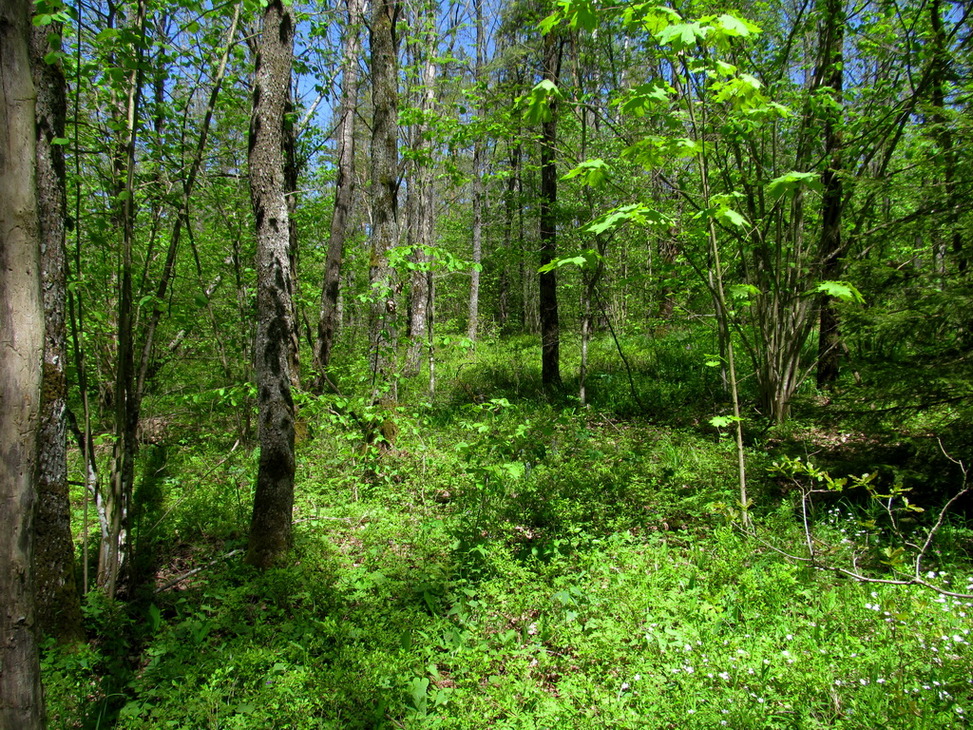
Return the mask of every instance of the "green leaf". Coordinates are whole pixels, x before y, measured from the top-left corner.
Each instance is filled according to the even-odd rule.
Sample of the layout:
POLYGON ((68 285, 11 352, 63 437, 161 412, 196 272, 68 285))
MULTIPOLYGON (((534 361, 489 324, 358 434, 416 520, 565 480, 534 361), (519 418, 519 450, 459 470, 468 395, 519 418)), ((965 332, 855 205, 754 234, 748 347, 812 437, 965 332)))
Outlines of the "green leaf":
POLYGON ((644 115, 653 108, 669 104, 670 96, 674 90, 670 86, 657 83, 646 83, 637 86, 627 91, 617 103, 623 113, 638 117, 644 115))
POLYGON ((507 462, 502 465, 504 470, 509 478, 514 479, 519 479, 523 477, 525 473, 525 468, 523 462, 507 462))
POLYGON ((581 163, 562 177, 563 181, 584 175, 583 183, 593 188, 600 186, 608 177, 610 169, 603 159, 592 159, 581 163))
POLYGON ((596 234, 600 234, 614 229, 625 223, 629 222, 646 225, 671 225, 671 219, 659 212, 640 204, 631 204, 616 208, 601 216, 586 226, 582 231, 596 234))
POLYGON ((806 188, 818 191, 823 190, 817 173, 811 172, 803 172, 791 171, 771 181, 766 188, 768 195, 775 198, 778 198, 786 194, 792 194, 801 189, 806 188))
POLYGON ((551 121, 551 100, 560 98, 562 94, 556 85, 548 79, 544 79, 534 86, 526 100, 525 117, 528 123, 535 124, 551 121))
POLYGON ((749 284, 734 284, 727 287, 731 298, 736 299, 747 299, 753 296, 758 296, 762 293, 756 286, 749 284))
POLYGON ((741 214, 729 208, 721 208, 716 210, 715 217, 720 222, 737 227, 745 227, 748 223, 747 219, 741 214))
POLYGON ((703 40, 708 32, 708 28, 701 27, 699 23, 682 23, 668 26, 656 34, 656 38, 660 44, 667 45, 671 45, 674 50, 678 51, 687 49, 693 47, 699 41, 703 40))
POLYGON ((559 10, 541 20, 538 24, 538 28, 543 35, 547 35, 554 28, 559 25, 563 17, 561 11, 559 10))
POLYGON ((851 302, 860 304, 864 304, 864 299, 859 290, 853 285, 846 281, 822 281, 813 291, 825 294, 845 302, 851 302))
POLYGON ((725 428, 731 425, 731 424, 743 421, 743 417, 731 416, 715 416, 709 419, 709 423, 716 428, 725 428))
POLYGON ((762 31, 758 26, 748 21, 729 14, 724 14, 715 19, 714 25, 720 29, 724 35, 735 37, 745 37, 754 34, 758 34, 762 31))

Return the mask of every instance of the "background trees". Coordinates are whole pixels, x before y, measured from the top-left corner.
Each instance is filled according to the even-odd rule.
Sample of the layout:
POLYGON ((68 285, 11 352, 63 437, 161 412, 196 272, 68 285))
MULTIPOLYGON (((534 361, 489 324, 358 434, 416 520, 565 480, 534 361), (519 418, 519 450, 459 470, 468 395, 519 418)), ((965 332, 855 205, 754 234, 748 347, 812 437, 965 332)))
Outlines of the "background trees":
MULTIPOLYGON (((288 482, 291 420, 299 440, 312 437, 333 410, 368 432, 380 414, 435 397, 438 358, 460 357, 473 340, 529 343, 496 382, 545 383, 553 400, 575 393, 594 407, 619 367, 635 412, 645 410, 645 394, 685 375, 627 355, 671 336, 684 338, 700 382, 712 391, 712 414, 739 424, 739 437, 784 423, 798 403, 850 393, 894 405, 965 399, 969 213, 969 9, 943 2, 912 4, 821 2, 771 3, 742 16, 637 4, 607 7, 586 2, 356 3, 332 7, 310 2, 287 5, 296 44, 274 67, 274 117, 260 122, 267 71, 252 52, 266 8, 248 1, 198 9, 154 0, 84 3, 65 20, 60 60, 68 83, 66 130, 46 134, 54 149, 67 152, 68 241, 66 402, 90 461, 85 473, 100 557, 97 582, 109 595, 123 589, 134 543, 153 541, 152 490, 136 498, 140 484, 165 483, 169 447, 205 438, 250 446, 277 433, 260 451, 265 459, 279 446, 282 482, 288 482), (921 364, 936 363, 944 377, 898 390, 890 385, 921 364), (290 231, 268 248, 265 233, 286 221, 290 231)), ((276 512, 282 526, 291 508, 286 495, 253 514, 276 512)))
MULTIPOLYGON (((450 647, 463 646, 460 618, 487 604, 477 587, 508 566, 561 561, 586 551, 578 534, 636 541, 683 530, 717 531, 713 509, 744 525, 747 512, 786 535, 793 523, 770 518, 789 499, 810 499, 804 472, 774 473, 770 458, 861 446, 891 494, 908 483, 935 500, 966 479, 970 395, 970 21, 965 3, 820 0, 766 3, 731 14, 709 4, 406 1, 173 3, 156 0, 90 0, 68 7, 51 0, 38 7, 35 37, 39 188, 52 194, 41 206, 48 343, 42 400, 49 416, 40 483, 55 509, 37 520, 43 567, 55 568, 37 593, 51 607, 72 590, 70 523, 79 546, 88 620, 105 636, 174 631, 171 646, 201 646, 238 630, 212 612, 157 596, 182 583, 181 568, 204 554, 236 555, 249 532, 248 564, 289 565, 294 521, 313 522, 336 505, 368 505, 429 516, 430 552, 409 522, 414 551, 396 579, 398 607, 456 621, 450 647)), ((306 600, 321 623, 382 592, 384 573, 327 575, 308 591, 238 565, 232 596, 244 626, 258 624, 274 593, 284 615, 306 600)), ((551 584, 551 615, 565 635, 588 636, 582 597, 551 584)), ((139 684, 175 687, 158 662, 138 658, 139 667, 95 700, 110 705, 139 684)), ((877 570, 898 570, 883 551, 910 529, 889 509, 865 547, 877 570)), ((356 544, 356 518, 330 514, 358 568, 392 543, 356 544)), ((512 647, 553 640, 533 619, 521 629, 487 630, 512 647)), ((412 712, 455 680, 423 676, 411 688, 412 712)), ((287 620, 281 629, 298 649, 318 629, 287 620)), ((740 619, 736 595, 713 607, 725 627, 740 619)), ((394 704, 401 688, 384 674, 372 683, 394 704)), ((347 646, 352 629, 327 635, 333 646, 347 646)), ((151 710, 133 705, 129 717, 144 720, 151 710)), ((239 685, 272 687, 262 675, 239 685)), ((781 584, 797 579, 777 565, 781 584)))

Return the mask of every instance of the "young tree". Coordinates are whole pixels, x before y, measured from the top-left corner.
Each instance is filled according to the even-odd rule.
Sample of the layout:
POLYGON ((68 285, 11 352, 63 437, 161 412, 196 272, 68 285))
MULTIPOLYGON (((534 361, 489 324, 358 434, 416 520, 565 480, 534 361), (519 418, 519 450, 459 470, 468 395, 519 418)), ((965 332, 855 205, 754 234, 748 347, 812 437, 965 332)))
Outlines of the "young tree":
POLYGON ((67 477, 66 413, 67 409, 66 270, 65 224, 66 214, 65 165, 63 146, 55 142, 65 136, 66 97, 65 82, 59 59, 49 61, 48 57, 55 49, 50 39, 59 43, 63 24, 35 7, 35 20, 30 43, 32 71, 37 97, 36 178, 41 244, 41 259, 45 321, 45 337, 38 484, 38 504, 35 525, 35 572, 37 603, 37 625, 40 634, 53 636, 64 643, 83 639, 82 619, 75 577, 74 547, 70 522, 71 510, 67 477))
POLYGON ((249 145, 249 177, 257 240, 257 324, 255 357, 259 416, 260 456, 246 562, 261 568, 269 567, 290 547, 292 534, 292 514, 295 466, 294 445, 294 405, 291 394, 290 347, 293 324, 289 221, 284 167, 285 113, 289 100, 294 31, 293 15, 281 0, 275 0, 266 7, 255 63, 254 93, 249 145))
POLYGON ((34 623, 34 520, 44 340, 40 260, 40 239, 35 184, 35 130, 34 91, 29 60, 30 4, 25 0, 10 0, 0 5, 0 452, 0 638, 0 729, 32 730, 44 727, 44 709, 34 623))

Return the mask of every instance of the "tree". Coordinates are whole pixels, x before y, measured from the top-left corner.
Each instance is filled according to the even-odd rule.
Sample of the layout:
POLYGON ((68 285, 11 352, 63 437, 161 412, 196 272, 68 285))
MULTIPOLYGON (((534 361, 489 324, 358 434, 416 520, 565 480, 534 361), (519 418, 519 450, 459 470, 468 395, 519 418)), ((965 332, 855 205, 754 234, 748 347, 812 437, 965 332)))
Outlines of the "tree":
POLYGON ((337 175, 335 196, 320 304, 320 308, 313 360, 315 375, 314 389, 319 393, 323 390, 338 324, 338 302, 342 260, 346 241, 349 236, 355 198, 355 177, 354 172, 356 119, 358 112, 358 79, 360 44, 360 28, 363 17, 363 0, 346 0, 347 11, 342 68, 342 85, 340 115, 336 136, 337 158, 337 175))
MULTIPOLYGON (((485 144, 482 136, 478 135, 474 139, 472 180, 473 190, 472 264, 467 335, 471 341, 477 339, 479 325, 479 310, 482 250, 484 194, 484 170, 485 144)), ((484 83, 484 71, 486 48, 486 43, 483 13, 483 0, 474 0, 474 19, 476 30, 474 77, 478 94, 485 94, 484 83)), ((485 99, 481 98, 480 107, 476 112, 485 117, 485 99)))
MULTIPOLYGON (((556 94, 551 93, 541 124, 540 159, 540 264, 542 268, 553 261, 557 254, 557 111, 556 94)), ((542 346, 542 382, 547 387, 559 387, 561 383, 559 366, 560 336, 557 291, 557 276, 554 268, 539 274, 539 305, 542 346)), ((549 89, 556 89, 558 81, 561 58, 562 42, 555 33, 544 35, 543 56, 543 78, 549 89)))
POLYGON ((393 387, 391 369, 396 339, 397 305, 392 269, 389 262, 389 251, 398 241, 397 197, 398 193, 398 59, 399 35, 396 27, 401 10, 398 0, 374 0, 370 28, 373 117, 371 148, 371 255, 369 267, 370 300, 369 335, 369 361, 373 379, 372 396, 375 401, 384 388, 393 387))
POLYGON ((45 336, 38 483, 38 504, 35 525, 35 570, 38 632, 66 643, 83 639, 82 617, 75 577, 74 545, 70 525, 71 509, 67 476, 67 449, 66 416, 67 407, 66 268, 65 221, 66 215, 65 166, 63 145, 59 143, 65 136, 66 95, 64 77, 56 51, 64 24, 36 8, 30 46, 33 77, 37 96, 36 178, 41 244, 41 259, 45 321, 45 336))
MULTIPOLYGON (((823 133, 825 168, 821 177, 822 192, 821 233, 819 257, 821 279, 833 281, 841 278, 841 257, 843 253, 841 230, 844 192, 841 175, 843 171, 841 125, 841 98, 843 87, 843 50, 845 15, 842 0, 824 0, 820 30, 818 75, 823 76, 823 83, 833 96, 835 109, 826 109, 823 133)), ((823 293, 819 307, 819 337, 818 342, 817 383, 819 387, 831 386, 838 380, 841 342, 838 315, 831 296, 823 293)))
POLYGON ((257 239, 257 324, 255 357, 259 419, 260 456, 246 562, 261 568, 269 567, 290 547, 292 536, 292 514, 295 466, 294 445, 295 408, 291 393, 290 351, 293 323, 289 220, 284 166, 285 114, 289 100, 294 31, 293 17, 289 8, 279 0, 275 0, 266 7, 255 63, 253 110, 250 129, 249 176, 257 239))
POLYGON ((127 73, 123 72, 126 83, 124 92, 116 98, 117 127, 119 134, 112 158, 112 175, 114 202, 114 222, 121 234, 117 280, 118 294, 117 345, 118 356, 112 401, 114 406, 115 430, 111 472, 103 499, 105 517, 98 569, 98 585, 113 598, 124 580, 123 569, 127 569, 131 499, 134 487, 134 469, 138 420, 138 398, 136 393, 135 332, 135 308, 133 292, 134 261, 133 256, 136 233, 136 153, 143 80, 147 9, 145 0, 139 0, 131 32, 135 39, 128 50, 132 57, 120 62, 116 59, 119 68, 129 67, 127 73))
POLYGON ((44 708, 34 624, 34 519, 44 343, 40 258, 40 236, 35 185, 35 96, 29 59, 30 5, 26 0, 12 0, 0 6, 0 212, 0 452, 0 659, 0 729, 27 730, 44 727, 44 708))

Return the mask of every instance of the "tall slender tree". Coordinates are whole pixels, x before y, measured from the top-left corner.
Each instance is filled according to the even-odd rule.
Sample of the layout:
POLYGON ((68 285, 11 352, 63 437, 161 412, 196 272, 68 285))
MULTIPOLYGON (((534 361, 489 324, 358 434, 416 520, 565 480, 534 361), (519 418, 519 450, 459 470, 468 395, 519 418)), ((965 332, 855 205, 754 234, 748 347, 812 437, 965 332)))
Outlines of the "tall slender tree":
MULTIPOLYGON (((557 101, 552 94, 549 103, 548 112, 542 124, 540 147, 540 263, 542 267, 552 262, 557 254, 557 171, 556 162, 557 140, 557 101)), ((557 292, 556 270, 552 269, 539 274, 539 306, 542 346, 542 383, 548 387, 558 387, 561 383, 559 365, 560 331, 557 292)), ((543 39, 543 79, 557 86, 561 59, 562 42, 555 33, 548 33, 543 39)))
POLYGON ((59 43, 63 25, 38 11, 34 13, 39 22, 33 28, 30 47, 33 78, 37 96, 36 172, 45 324, 45 336, 38 486, 38 504, 35 525, 35 571, 37 603, 37 623, 39 632, 69 643, 83 639, 82 619, 75 577, 74 545, 70 525, 71 510, 67 476, 66 413, 67 409, 66 262, 65 222, 66 218, 65 163, 63 145, 55 143, 65 137, 66 97, 65 80, 59 59, 48 60, 53 50, 51 39, 59 43))
POLYGON ((99 556, 98 585, 110 596, 114 596, 124 581, 123 571, 128 563, 130 504, 134 487, 134 468, 138 419, 135 362, 135 306, 133 293, 134 253, 136 230, 136 158, 144 69, 147 9, 145 0, 138 0, 132 25, 131 57, 124 60, 115 59, 119 68, 128 68, 124 95, 118 97, 117 112, 117 125, 120 131, 113 157, 113 178, 116 204, 114 216, 121 235, 117 277, 118 293, 117 346, 118 357, 112 402, 114 406, 115 430, 111 473, 103 499, 107 530, 103 537, 99 556))
POLYGON ((35 100, 29 58, 31 10, 27 0, 10 0, 0 5, 0 638, 0 729, 35 730, 46 726, 34 621, 34 521, 44 341, 44 319, 41 286, 39 226, 35 185, 35 100))
MULTIPOLYGON (((841 279, 841 257, 843 253, 841 229, 843 207, 841 109, 843 86, 843 48, 845 17, 843 0, 822 0, 819 51, 819 73, 823 78, 823 85, 830 90, 835 105, 827 107, 823 128, 825 168, 821 175, 822 193, 820 256, 821 279, 826 280, 841 279)), ((838 381, 841 341, 838 314, 831 296, 822 295, 819 312, 818 362, 816 375, 818 387, 825 387, 838 381)))
POLYGON ((397 195, 398 191, 398 60, 399 37, 397 27, 401 6, 397 0, 373 0, 370 30, 373 115, 371 150, 371 251, 369 278, 371 302, 369 328, 369 359, 373 377, 373 400, 387 387, 393 387, 391 368, 396 340, 397 306, 393 274, 389 261, 389 251, 397 243, 398 233, 397 195))
POLYGON ((291 393, 290 346, 293 324, 289 213, 286 197, 285 160, 285 112, 289 103, 294 27, 291 9, 279 0, 275 0, 266 6, 255 63, 253 105, 249 141, 249 177, 257 240, 257 321, 255 361, 259 415, 260 456, 246 562, 261 568, 270 567, 291 545, 295 465, 294 446, 294 404, 291 393))
POLYGON ((339 289, 345 244, 349 235, 355 200, 355 134, 358 109, 358 79, 361 30, 364 4, 362 0, 346 0, 347 18, 343 43, 342 84, 340 115, 336 134, 337 160, 337 174, 334 209, 332 216, 320 304, 320 310, 313 357, 315 376, 313 387, 320 394, 327 380, 327 371, 338 326, 339 289))
MULTIPOLYGON (((483 243, 484 175, 485 140, 480 134, 474 138, 472 181, 473 206, 472 247, 472 262, 467 335, 470 340, 476 340, 479 327, 479 310, 481 270, 483 243)), ((483 0, 473 0, 474 7, 475 41, 474 83, 480 96, 480 104, 477 113, 482 117, 486 114, 483 84, 486 48, 486 39, 483 15, 483 0)))
POLYGON ((414 128, 412 138, 412 164, 409 168, 407 207, 408 230, 412 268, 409 275, 408 324, 409 343, 404 372, 406 376, 413 377, 419 372, 422 352, 429 342, 429 321, 432 309, 430 297, 435 293, 432 283, 432 249, 435 244, 436 206, 435 171, 435 151, 432 139, 432 118, 436 109, 437 50, 436 3, 428 0, 420 4, 416 18, 418 30, 413 36, 414 64, 420 75, 421 82, 418 89, 419 122, 414 128))

